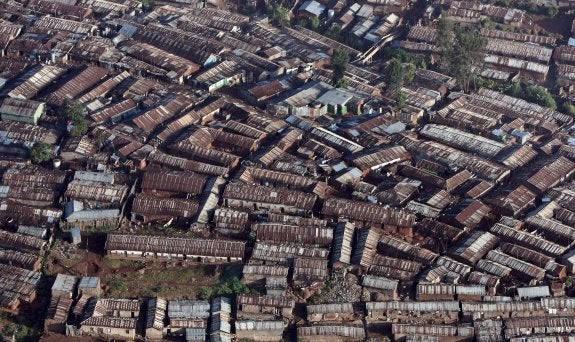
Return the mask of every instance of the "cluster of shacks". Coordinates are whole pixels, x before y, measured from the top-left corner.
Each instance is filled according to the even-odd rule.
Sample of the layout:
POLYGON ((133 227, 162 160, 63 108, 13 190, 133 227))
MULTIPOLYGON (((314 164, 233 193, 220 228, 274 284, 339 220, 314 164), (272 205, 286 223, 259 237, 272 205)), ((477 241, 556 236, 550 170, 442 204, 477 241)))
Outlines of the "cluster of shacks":
MULTIPOLYGON (((194 5, 158 5, 144 12, 139 1, 72 0, 60 1, 33 0, 0 2, 0 98, 0 310, 16 315, 48 286, 39 270, 56 228, 71 233, 77 243, 89 232, 106 232, 106 257, 192 266, 197 263, 242 264, 242 279, 254 292, 210 301, 100 298, 100 279, 59 275, 53 285, 44 328, 54 333, 128 339, 184 336, 190 341, 246 339, 272 341, 287 339, 312 341, 377 339, 384 335, 407 340, 465 340, 558 341, 575 332, 571 277, 575 271, 575 195, 572 178, 575 171, 575 142, 572 116, 484 88, 468 94, 450 92, 455 82, 450 76, 418 68, 412 81, 402 87, 407 103, 399 109, 382 94, 383 78, 380 70, 350 62, 345 75, 346 90, 329 85, 334 72, 327 66, 335 48, 345 49, 352 61, 370 60, 369 55, 302 27, 277 28, 240 14, 194 5), (59 122, 58 109, 73 100, 84 106, 89 129, 86 135, 71 137, 59 122), (52 167, 31 165, 27 151, 38 142, 48 143, 57 157, 52 167), (328 293, 339 286, 355 294, 331 298, 301 294, 328 293), (187 234, 149 234, 169 225, 187 234)), ((572 85, 574 62, 572 46, 556 46, 556 38, 484 28, 480 32, 488 40, 483 77, 502 81, 523 77, 542 84, 549 78, 549 67, 555 62, 562 87, 572 85)), ((339 0, 337 22, 363 43, 384 40, 399 22, 390 12, 406 8, 407 1, 347 5, 339 0)), ((528 28, 534 25, 526 12, 492 5, 453 1, 442 5, 449 19, 469 24, 487 18, 511 27, 528 28)), ((412 26, 401 46, 413 52, 435 55, 436 30, 430 26, 412 26)), ((327 6, 317 1, 305 1, 297 10, 299 17, 324 16, 327 6)))

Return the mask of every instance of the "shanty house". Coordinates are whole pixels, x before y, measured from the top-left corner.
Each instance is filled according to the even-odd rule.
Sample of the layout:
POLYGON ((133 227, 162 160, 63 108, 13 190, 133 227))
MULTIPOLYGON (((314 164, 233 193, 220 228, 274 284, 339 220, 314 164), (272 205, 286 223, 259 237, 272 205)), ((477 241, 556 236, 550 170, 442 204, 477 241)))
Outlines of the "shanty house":
POLYGON ((298 341, 311 342, 317 342, 350 341, 359 341, 364 340, 366 336, 364 326, 332 325, 314 325, 312 326, 301 326, 297 328, 297 333, 298 341))
POLYGON ((196 262, 226 262, 239 261, 243 260, 245 247, 245 242, 220 240, 209 240, 189 238, 177 238, 152 236, 107 234, 106 249, 108 255, 113 258, 121 258, 145 260, 166 260, 196 262))
POLYGON ((45 111, 45 103, 36 101, 14 98, 5 98, 0 107, 0 116, 3 121, 16 121, 36 125, 38 121, 45 111))
POLYGON ((54 297, 54 295, 51 299, 46 316, 44 322, 44 330, 47 332, 52 332, 60 334, 65 334, 65 328, 68 317, 69 311, 71 307, 72 303, 72 298, 66 297, 54 297))
POLYGON ((139 300, 119 299, 99 299, 90 307, 86 309, 92 312, 89 318, 83 320, 80 324, 80 332, 85 335, 98 336, 102 338, 121 338, 134 340, 136 337, 136 329, 138 318, 140 314, 140 306, 141 304, 139 300))
POLYGON ((284 321, 264 321, 242 320, 238 320, 235 322, 236 336, 238 340, 246 339, 254 341, 281 341, 282 339, 284 328, 284 321))
POLYGON ((291 318, 292 316, 292 311, 295 305, 295 300, 281 296, 272 296, 246 295, 242 294, 237 297, 237 312, 238 318, 247 318, 260 319, 264 318, 272 319, 276 317, 291 318))
POLYGON ((52 288, 51 292, 53 297, 62 297, 73 298, 74 292, 76 287, 77 279, 75 276, 68 275, 62 274, 58 274, 52 288))
POLYGON ((100 277, 82 277, 78 285, 78 296, 100 297, 101 290, 100 287, 100 277))
POLYGON ((326 7, 322 4, 314 0, 308 0, 301 5, 298 12, 300 16, 311 18, 314 17, 321 17, 325 11, 326 7))
POLYGON ((183 219, 191 219, 196 213, 199 206, 198 202, 194 200, 175 198, 165 198, 147 195, 140 193, 135 196, 132 208, 132 221, 140 221, 144 223, 160 220, 183 219))
POLYGON ((99 182, 84 181, 78 180, 74 180, 68 184, 65 196, 69 201, 72 200, 83 202, 85 208, 93 208, 102 209, 106 208, 110 209, 119 208, 122 204, 128 192, 128 186, 117 184, 106 184, 99 182))
POLYGON ((207 325, 207 321, 210 315, 210 303, 207 301, 174 300, 173 300, 169 300, 167 314, 169 323, 164 330, 164 335, 180 335, 184 334, 186 329, 191 328, 203 328, 205 332, 207 325))
POLYGON ((305 215, 313 210, 315 204, 317 199, 316 195, 299 191, 280 188, 275 188, 260 186, 249 185, 235 182, 237 183, 229 183, 226 187, 223 196, 225 206, 257 210, 267 209, 272 212, 282 213, 301 214, 305 215))
POLYGON ((164 336, 164 319, 166 316, 166 309, 168 305, 167 301, 163 298, 157 297, 148 299, 148 310, 146 314, 146 339, 153 340, 161 340, 164 336))
POLYGON ((324 323, 329 321, 333 322, 334 321, 344 322, 345 321, 354 321, 361 318, 360 316, 356 314, 353 307, 353 303, 334 303, 330 304, 306 305, 307 317, 308 322, 313 323, 324 323))
POLYGON ((374 300, 395 300, 399 298, 398 290, 398 286, 399 282, 396 280, 370 275, 364 275, 362 279, 362 286, 370 292, 371 296, 374 300))

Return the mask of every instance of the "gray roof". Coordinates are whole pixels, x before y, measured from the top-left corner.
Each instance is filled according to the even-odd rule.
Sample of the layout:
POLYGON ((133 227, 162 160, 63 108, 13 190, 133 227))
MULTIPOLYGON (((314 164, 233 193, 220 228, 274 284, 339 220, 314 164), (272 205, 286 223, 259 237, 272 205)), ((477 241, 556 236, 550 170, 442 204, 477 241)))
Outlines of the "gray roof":
POLYGON ((347 91, 340 89, 331 89, 326 92, 317 99, 317 102, 327 105, 344 105, 348 102, 353 98, 353 94, 347 91))
POLYGON ((115 183, 114 182, 115 175, 112 173, 95 172, 85 171, 75 171, 73 180, 81 180, 86 181, 101 182, 111 184, 115 183))
POLYGON ((80 228, 76 227, 72 227, 70 231, 72 238, 75 238, 80 237, 81 239, 81 232, 80 228))
POLYGON ((305 2, 300 6, 299 11, 305 11, 312 14, 316 16, 318 16, 322 15, 326 8, 325 6, 318 2, 314 0, 309 0, 305 2))
POLYGON ((172 300, 168 302, 168 314, 169 318, 205 318, 209 317, 210 305, 208 301, 201 301, 179 300, 172 300))
POLYGON ((119 217, 120 213, 120 209, 108 209, 88 210, 84 210, 82 202, 76 201, 65 202, 64 209, 64 218, 69 221, 76 220, 86 220, 109 219, 115 219, 119 217))
POLYGON ((235 324, 236 331, 244 331, 253 330, 257 331, 264 330, 284 330, 284 325, 283 321, 255 321, 247 320, 245 321, 236 321, 235 324))
POLYGON ((518 287, 517 290, 519 297, 524 298, 548 297, 550 296, 549 286, 535 286, 533 287, 518 287))
POLYGON ((386 302, 366 302, 366 308, 368 312, 374 310, 385 310, 412 311, 430 312, 441 311, 458 311, 460 310, 458 301, 390 301, 386 302))
POLYGON ((226 333, 222 332, 216 332, 210 335, 210 341, 213 342, 231 342, 232 340, 230 335, 226 333))
POLYGON ((186 340, 192 340, 197 341, 195 340, 201 341, 205 341, 206 339, 206 333, 204 329, 198 328, 187 328, 186 331, 186 340))
POLYGON ((76 284, 76 277, 69 275, 62 274, 58 274, 54 283, 52 287, 52 291, 58 291, 73 292, 74 288, 76 284))
POLYGON ((47 229, 47 228, 40 227, 28 226, 19 225, 17 231, 17 233, 28 235, 44 239, 47 235, 48 230, 47 229))
POLYGON ((97 288, 100 284, 100 278, 98 277, 82 277, 78 285, 78 289, 93 288, 97 288))
POLYGON ((365 275, 362 280, 362 286, 385 290, 395 290, 398 285, 398 281, 382 277, 375 276, 369 275, 365 275))
POLYGON ((210 333, 215 333, 219 331, 221 332, 230 333, 231 331, 231 327, 229 314, 225 313, 212 314, 210 328, 210 333))
POLYGON ((211 313, 222 312, 231 313, 231 300, 227 297, 217 297, 212 300, 211 309, 211 313))

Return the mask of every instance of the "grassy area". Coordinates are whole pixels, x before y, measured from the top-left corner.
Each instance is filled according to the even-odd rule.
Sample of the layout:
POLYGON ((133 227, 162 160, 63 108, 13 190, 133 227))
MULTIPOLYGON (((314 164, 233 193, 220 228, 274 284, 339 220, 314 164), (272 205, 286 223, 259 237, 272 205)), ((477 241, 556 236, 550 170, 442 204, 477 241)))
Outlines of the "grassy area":
POLYGON ((203 268, 199 268, 193 267, 195 268, 172 269, 174 268, 165 269, 157 272, 153 272, 146 277, 152 281, 162 282, 161 281, 167 282, 186 283, 192 281, 199 277, 202 277, 206 275, 203 268))
POLYGON ((110 268, 116 270, 114 269, 119 269, 125 267, 137 268, 137 267, 142 265, 142 263, 134 260, 112 259, 113 258, 104 257, 103 259, 103 263, 110 268))
POLYGON ((116 274, 109 278, 106 283, 107 287, 106 295, 111 297, 128 298, 151 296, 162 296, 168 298, 188 298, 193 299, 197 297, 197 291, 204 286, 214 286, 218 278, 211 276, 205 265, 182 266, 178 266, 162 268, 155 265, 147 268, 142 272, 133 272, 125 274, 116 274))

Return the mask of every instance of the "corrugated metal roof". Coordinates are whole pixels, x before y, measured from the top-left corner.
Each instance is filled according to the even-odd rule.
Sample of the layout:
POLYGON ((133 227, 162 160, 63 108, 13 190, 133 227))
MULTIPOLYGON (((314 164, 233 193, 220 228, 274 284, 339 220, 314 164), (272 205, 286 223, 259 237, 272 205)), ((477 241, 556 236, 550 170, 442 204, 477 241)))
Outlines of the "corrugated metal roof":
POLYGON ((207 301, 201 301, 179 300, 169 300, 168 303, 168 318, 208 318, 210 314, 210 303, 207 301))

